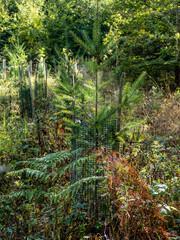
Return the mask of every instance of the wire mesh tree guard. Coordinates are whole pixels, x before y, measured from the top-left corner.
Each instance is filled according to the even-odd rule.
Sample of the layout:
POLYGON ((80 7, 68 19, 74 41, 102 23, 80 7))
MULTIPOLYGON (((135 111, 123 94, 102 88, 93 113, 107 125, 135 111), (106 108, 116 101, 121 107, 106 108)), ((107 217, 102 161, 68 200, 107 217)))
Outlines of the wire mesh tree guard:
MULTIPOLYGON (((82 157, 89 156, 89 159, 85 161, 82 165, 74 168, 71 173, 71 183, 73 184, 78 181, 82 179, 91 177, 96 176, 104 176, 104 170, 103 161, 99 162, 97 161, 96 157, 92 157, 92 155, 96 149, 100 148, 111 149, 116 149, 116 137, 115 135, 117 131, 117 120, 107 120, 92 126, 90 123, 84 122, 79 123, 74 129, 73 127, 73 133, 74 137, 72 140, 72 150, 81 149, 83 150, 78 154, 73 157, 72 161, 75 161, 82 157)), ((86 205, 86 209, 91 216, 98 218, 98 213, 103 212, 102 209, 106 204, 106 198, 102 197, 105 192, 105 185, 103 180, 99 180, 95 180, 84 183, 82 187, 79 190, 76 196, 76 201, 86 205)))

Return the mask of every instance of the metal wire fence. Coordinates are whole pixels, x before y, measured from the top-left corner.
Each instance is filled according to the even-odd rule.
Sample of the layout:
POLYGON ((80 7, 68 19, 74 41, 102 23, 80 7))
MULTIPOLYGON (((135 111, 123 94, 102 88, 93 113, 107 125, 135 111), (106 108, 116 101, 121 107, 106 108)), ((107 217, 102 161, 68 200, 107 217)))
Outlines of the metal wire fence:
MULTIPOLYGON (((98 125, 92 125, 86 122, 82 122, 76 126, 73 130, 74 137, 72 141, 72 151, 80 148, 82 149, 81 153, 75 156, 71 161, 77 161, 81 157, 89 156, 89 159, 82 164, 81 166, 77 166, 72 170, 71 175, 71 180, 72 184, 84 178, 87 178, 95 176, 104 176, 104 172, 103 161, 98 162, 96 158, 91 156, 97 149, 103 147, 107 149, 115 149, 116 145, 116 139, 115 135, 117 130, 117 120, 110 120, 106 121, 96 124, 98 125)), ((106 204, 106 199, 102 197, 105 190, 105 185, 103 180, 99 180, 95 179, 97 180, 87 182, 83 184, 83 185, 78 192, 76 198, 77 201, 84 204, 85 202, 88 211, 91 216, 93 215, 98 218, 98 214, 99 212, 103 213, 102 209, 106 204)))

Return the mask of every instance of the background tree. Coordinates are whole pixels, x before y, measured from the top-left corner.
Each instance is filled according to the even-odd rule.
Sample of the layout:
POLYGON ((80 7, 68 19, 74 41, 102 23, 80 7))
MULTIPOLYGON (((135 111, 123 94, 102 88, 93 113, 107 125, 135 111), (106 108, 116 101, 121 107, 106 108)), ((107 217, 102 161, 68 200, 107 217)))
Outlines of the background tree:
POLYGON ((125 1, 112 2, 111 9, 111 21, 109 21, 110 30, 107 36, 112 37, 113 35, 118 47, 118 56, 120 64, 120 70, 125 68, 129 75, 134 76, 144 68, 155 81, 164 86, 169 86, 170 84, 172 88, 179 86, 178 78, 179 66, 179 52, 178 48, 179 40, 179 25, 178 21, 179 9, 178 1, 125 1), (176 75, 171 73, 176 72, 176 75))

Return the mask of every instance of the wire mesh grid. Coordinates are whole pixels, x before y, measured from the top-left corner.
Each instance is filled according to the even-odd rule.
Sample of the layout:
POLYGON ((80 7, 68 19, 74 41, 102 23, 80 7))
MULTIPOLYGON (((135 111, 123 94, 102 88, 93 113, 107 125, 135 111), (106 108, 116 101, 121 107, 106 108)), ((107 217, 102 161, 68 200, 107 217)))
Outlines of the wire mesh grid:
MULTIPOLYGON (((97 162, 97 158, 92 156, 97 148, 103 147, 107 149, 115 149, 116 145, 116 139, 115 135, 117 130, 117 120, 113 120, 109 121, 105 121, 94 125, 90 125, 92 124, 86 122, 82 122, 73 129, 73 133, 74 137, 72 141, 72 151, 80 148, 83 150, 78 154, 73 157, 72 161, 76 161, 82 157, 89 156, 89 158, 79 166, 77 166, 72 170, 71 175, 71 182, 72 184, 84 178, 87 178, 95 176, 104 176, 104 172, 103 161, 97 162)), ((106 205, 104 196, 105 190, 105 185, 103 180, 96 179, 92 181, 86 181, 83 185, 79 190, 77 194, 76 199, 78 202, 85 203, 89 214, 98 217, 98 212, 103 212, 99 210, 106 205)))

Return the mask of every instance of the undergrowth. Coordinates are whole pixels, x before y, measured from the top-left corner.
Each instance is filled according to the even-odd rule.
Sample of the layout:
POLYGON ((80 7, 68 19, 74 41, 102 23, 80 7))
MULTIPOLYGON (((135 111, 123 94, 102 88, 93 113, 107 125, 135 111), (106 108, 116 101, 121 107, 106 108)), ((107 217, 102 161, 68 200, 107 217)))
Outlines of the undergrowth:
MULTIPOLYGON (((122 122, 121 131, 116 135, 119 139, 122 155, 116 152, 101 150, 96 152, 89 150, 88 155, 95 155, 82 158, 75 162, 71 161, 72 156, 78 153, 67 151, 71 144, 68 139, 70 131, 58 114, 53 114, 57 109, 53 108, 52 103, 48 105, 49 111, 38 111, 34 120, 20 119, 18 106, 16 102, 7 108, 4 102, 1 111, 0 159, 2 164, 0 175, 1 186, 0 211, 0 239, 65 239, 69 240, 88 239, 120 239, 124 240, 143 239, 178 239, 179 231, 179 191, 180 187, 179 178, 179 106, 179 92, 166 96, 154 89, 138 104, 130 104, 122 110, 122 122), (84 163, 92 159, 102 163, 104 175, 100 176, 95 170, 93 176, 79 179, 73 184, 71 180, 71 170, 80 169, 84 163), (85 201, 84 194, 79 194, 82 188, 91 186, 90 192, 86 194, 86 200, 93 193, 97 182, 102 192, 98 198, 99 214, 97 219, 91 214, 90 206, 96 203, 92 201, 85 201), (11 109, 10 115, 7 109, 11 109)), ((65 111, 61 115, 65 115, 65 111)))
POLYGON ((114 226, 111 233, 112 234, 111 239, 115 238, 116 239, 169 239, 167 231, 165 225, 168 223, 160 213, 160 209, 158 206, 158 202, 150 195, 148 185, 144 182, 142 178, 124 158, 115 152, 109 152, 105 157, 106 161, 106 165, 109 179, 108 189, 111 196, 114 204, 116 208, 116 212, 118 220, 118 225, 114 226))

